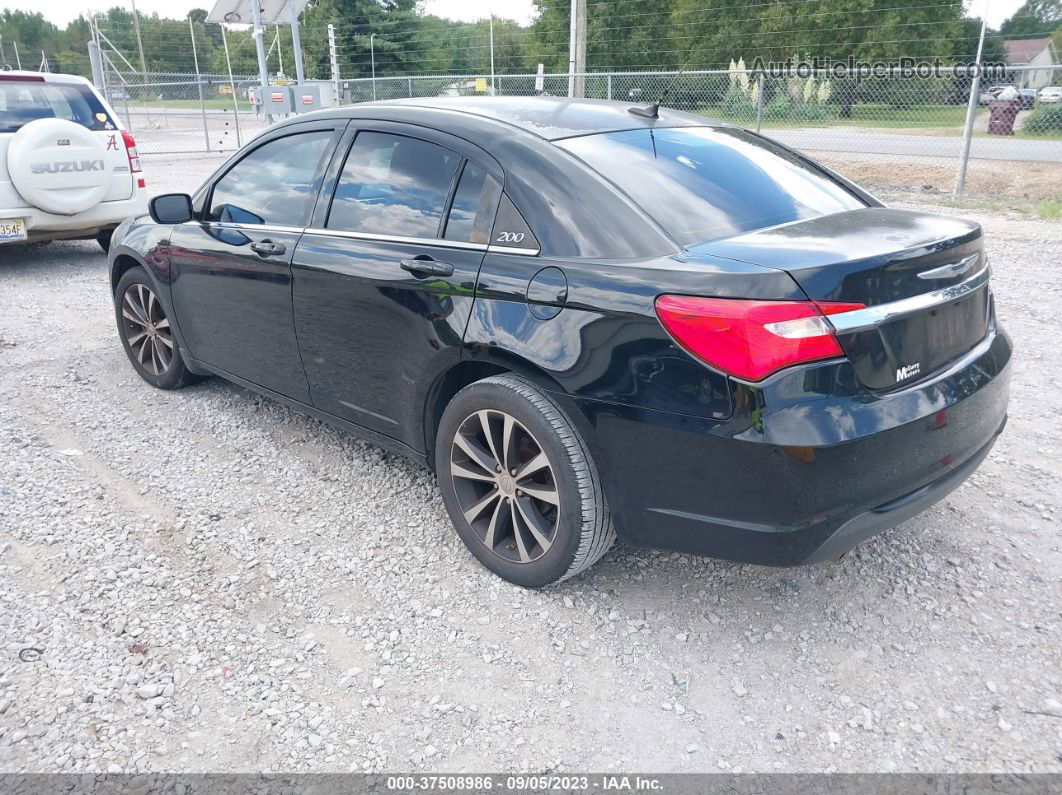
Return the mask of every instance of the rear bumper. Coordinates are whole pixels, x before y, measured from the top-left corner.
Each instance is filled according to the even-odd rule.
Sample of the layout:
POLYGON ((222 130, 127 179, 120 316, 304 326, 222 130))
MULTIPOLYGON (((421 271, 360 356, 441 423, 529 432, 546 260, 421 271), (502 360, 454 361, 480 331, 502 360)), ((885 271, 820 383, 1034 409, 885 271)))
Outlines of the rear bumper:
POLYGON ((851 381, 850 363, 834 362, 791 373, 764 388, 736 396, 739 410, 724 422, 589 401, 578 402, 590 425, 593 448, 618 532, 629 543, 764 565, 792 566, 836 558, 870 536, 901 523, 943 498, 972 474, 990 450, 1006 421, 1011 344, 1005 332, 997 332, 957 367, 921 387, 885 396, 857 392, 838 396, 851 381))

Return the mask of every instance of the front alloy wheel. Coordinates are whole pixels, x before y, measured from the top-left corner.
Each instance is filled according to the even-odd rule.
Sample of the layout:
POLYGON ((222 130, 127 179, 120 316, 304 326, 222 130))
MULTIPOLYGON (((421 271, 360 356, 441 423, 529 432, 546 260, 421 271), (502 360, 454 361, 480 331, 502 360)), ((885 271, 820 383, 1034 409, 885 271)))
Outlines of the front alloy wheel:
POLYGON ((193 382, 199 378, 188 370, 182 356, 178 338, 174 334, 170 319, 149 275, 141 266, 129 268, 121 277, 114 292, 114 305, 117 324, 123 346, 130 361, 139 375, 150 384, 160 389, 175 389, 193 382))
POLYGON ((133 283, 128 286, 122 297, 121 310, 124 320, 123 331, 126 341, 138 364, 153 376, 161 376, 168 370, 174 351, 174 344, 169 322, 158 299, 149 287, 141 283, 133 283))

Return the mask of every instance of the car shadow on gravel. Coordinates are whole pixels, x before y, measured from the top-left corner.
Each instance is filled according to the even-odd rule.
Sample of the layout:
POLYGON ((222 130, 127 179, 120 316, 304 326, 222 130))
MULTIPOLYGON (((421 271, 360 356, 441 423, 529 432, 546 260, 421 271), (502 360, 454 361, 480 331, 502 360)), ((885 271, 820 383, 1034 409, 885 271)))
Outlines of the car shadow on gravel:
MULTIPOLYGON (((668 604, 692 592, 715 591, 749 609, 768 596, 778 597, 780 605, 798 594, 836 591, 855 604, 879 601, 884 584, 902 580, 924 551, 922 547, 937 535, 925 526, 938 523, 939 507, 869 540, 840 560, 795 568, 768 567, 632 546, 619 541, 589 572, 541 591, 559 601, 589 590, 613 592, 624 603, 668 604)), ((234 414, 243 423, 266 435, 278 449, 283 448, 316 470, 328 472, 361 457, 356 465, 377 474, 370 476, 382 484, 400 482, 432 496, 424 501, 421 519, 432 524, 436 542, 448 547, 460 566, 480 571, 479 565, 466 550, 445 514, 432 472, 400 455, 220 378, 211 378, 182 391, 182 396, 235 401, 234 414)), ((323 481, 319 495, 311 484, 307 484, 306 502, 309 507, 326 498, 331 483, 323 481)), ((379 510, 385 515, 389 508, 387 489, 382 489, 379 510)), ((503 588, 521 589, 504 582, 503 588)))

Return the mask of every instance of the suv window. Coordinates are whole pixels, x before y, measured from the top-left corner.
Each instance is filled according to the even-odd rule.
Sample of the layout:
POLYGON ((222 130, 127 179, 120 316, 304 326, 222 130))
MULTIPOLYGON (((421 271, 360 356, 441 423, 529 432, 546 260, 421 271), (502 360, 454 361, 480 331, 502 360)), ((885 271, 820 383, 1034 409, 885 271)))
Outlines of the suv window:
POLYGON ((466 161, 449 211, 444 238, 448 240, 489 244, 492 221, 501 191, 499 183, 474 164, 466 161))
POLYGON ((7 133, 16 132, 27 123, 40 119, 59 119, 72 121, 94 131, 113 130, 117 128, 97 96, 87 85, 49 83, 26 80, 0 80, 0 132, 7 133))
POLYGON ((641 208, 682 245, 704 242, 793 221, 865 207, 865 203, 839 183, 785 149, 741 129, 702 127, 645 129, 585 136, 558 141, 558 145, 574 154, 625 191, 641 208))
POLYGON ((246 224, 268 224, 284 226, 305 226, 309 221, 314 199, 319 188, 324 158, 330 151, 331 131, 316 131, 296 134, 273 140, 251 151, 224 175, 214 186, 208 220, 246 224))
POLYGON ((437 238, 448 197, 461 159, 459 155, 438 145, 406 136, 375 132, 360 132, 350 150, 336 189, 327 223, 328 229, 421 238, 437 238))

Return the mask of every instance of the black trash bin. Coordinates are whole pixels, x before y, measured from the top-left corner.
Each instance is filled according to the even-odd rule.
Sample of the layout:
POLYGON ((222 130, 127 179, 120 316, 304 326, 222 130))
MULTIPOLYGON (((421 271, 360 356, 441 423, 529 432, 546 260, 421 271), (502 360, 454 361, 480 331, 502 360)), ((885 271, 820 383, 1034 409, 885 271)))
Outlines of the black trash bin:
POLYGON ((989 101, 990 115, 988 129, 988 134, 1003 135, 1014 135, 1014 124, 1018 113, 1021 108, 1021 103, 1019 99, 1012 100, 993 100, 989 101))

